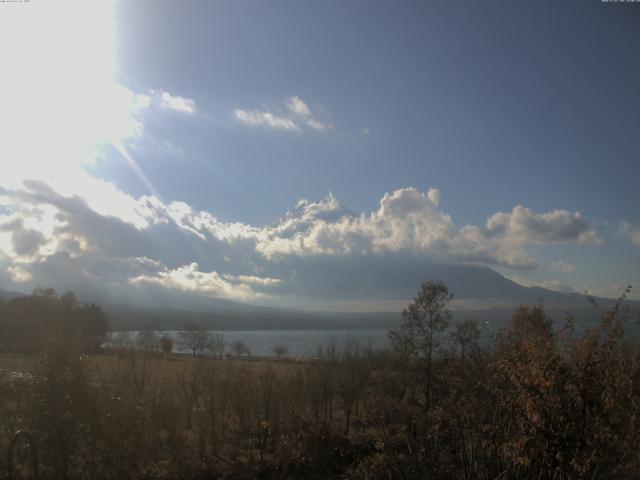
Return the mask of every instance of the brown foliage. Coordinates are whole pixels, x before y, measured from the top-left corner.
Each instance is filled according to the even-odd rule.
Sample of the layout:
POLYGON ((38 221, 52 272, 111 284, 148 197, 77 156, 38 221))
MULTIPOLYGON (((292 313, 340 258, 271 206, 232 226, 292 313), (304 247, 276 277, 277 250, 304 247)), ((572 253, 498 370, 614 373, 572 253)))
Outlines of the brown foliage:
MULTIPOLYGON (((273 362, 184 356, 164 357, 152 351, 129 348, 118 356, 87 356, 73 339, 63 338, 50 342, 29 376, 13 378, 0 369, 0 426, 5 437, 16 428, 29 428, 37 439, 44 478, 130 478, 135 479, 206 478, 503 479, 634 479, 640 471, 640 351, 625 335, 625 293, 611 310, 603 313, 598 324, 578 335, 570 316, 557 331, 542 306, 521 306, 493 344, 484 341, 476 324, 460 321, 451 335, 451 349, 434 348, 444 331, 424 329, 421 343, 428 355, 371 351, 352 342, 344 352, 330 347, 316 359, 299 362, 281 359, 273 362), (429 378, 424 369, 429 354, 431 371, 429 378), (424 402, 428 380, 430 401, 424 402)), ((444 312, 442 301, 421 323, 444 312)))

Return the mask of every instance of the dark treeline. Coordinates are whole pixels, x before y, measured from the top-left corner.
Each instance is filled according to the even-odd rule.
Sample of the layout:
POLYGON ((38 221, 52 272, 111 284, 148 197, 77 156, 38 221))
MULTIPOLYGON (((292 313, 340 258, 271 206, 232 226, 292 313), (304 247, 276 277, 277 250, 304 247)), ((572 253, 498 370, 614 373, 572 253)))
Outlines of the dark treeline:
MULTIPOLYGON (((302 361, 245 361, 200 355, 169 355, 165 352, 122 345, 115 355, 81 355, 82 349, 71 336, 50 341, 27 378, 0 377, 0 447, 5 447, 11 432, 23 427, 32 432, 39 448, 42 478, 63 479, 347 478, 366 479, 631 479, 640 477, 640 350, 625 334, 625 294, 611 310, 601 312, 599 324, 577 336, 570 315, 557 331, 542 306, 519 306, 510 323, 490 341, 483 340, 479 324, 462 321, 449 333, 448 291, 443 284, 427 283, 404 313, 402 325, 390 332, 393 351, 376 352, 351 341, 343 351, 324 350, 318 359, 302 361)), ((28 462, 21 463, 28 476, 28 462)))
POLYGON ((35 289, 32 295, 16 297, 6 302, 0 299, 0 350, 4 352, 21 353, 33 353, 42 352, 52 337, 78 337, 83 346, 83 351, 90 352, 98 350, 104 341, 107 331, 107 320, 100 307, 92 303, 81 305, 72 291, 59 296, 52 288, 40 289, 35 289))

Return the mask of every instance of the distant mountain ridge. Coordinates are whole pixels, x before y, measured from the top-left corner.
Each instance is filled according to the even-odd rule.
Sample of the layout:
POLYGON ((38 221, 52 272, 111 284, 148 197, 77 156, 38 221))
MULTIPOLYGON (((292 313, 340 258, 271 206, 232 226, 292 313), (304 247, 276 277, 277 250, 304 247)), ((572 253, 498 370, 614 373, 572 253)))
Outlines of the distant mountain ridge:
POLYGON ((22 296, 27 295, 27 294, 21 292, 13 291, 0 290, 0 299, 5 300, 3 301, 8 301, 14 298, 22 296))
POLYGON ((428 280, 434 280, 443 281, 455 298, 507 298, 522 301, 536 301, 540 300, 558 302, 574 301, 584 299, 584 294, 553 291, 542 287, 525 287, 507 278, 495 271, 487 267, 477 266, 432 264, 426 273, 428 280))
MULTIPOLYGON (((111 299, 89 298, 80 301, 94 301, 104 308, 114 330, 149 328, 172 330, 182 329, 186 323, 197 323, 211 329, 232 330, 290 329, 385 328, 396 325, 401 317, 400 307, 397 312, 380 311, 356 313, 333 311, 305 311, 248 304, 225 299, 193 294, 184 294, 183 299, 178 306, 160 292, 136 303, 123 304, 111 299)), ((575 313, 577 317, 593 318, 597 313, 582 294, 557 292, 540 287, 525 287, 516 283, 487 267, 458 265, 433 264, 412 274, 424 281, 441 281, 445 283, 456 301, 470 300, 467 308, 452 308, 455 317, 487 321, 495 319, 501 321, 508 319, 516 305, 521 303, 532 304, 542 303, 548 311, 553 312, 554 318, 562 318, 567 311, 575 313)), ((395 291, 396 303, 400 299, 409 303, 419 288, 417 281, 415 291, 403 293, 402 297, 395 291)), ((25 294, 18 292, 0 290, 0 298, 7 300, 25 294)), ((614 299, 598 298, 598 302, 605 308, 613 304, 614 299)), ((640 302, 630 302, 633 309, 638 312, 640 302)), ((399 269, 398 276, 407 273, 399 269)))

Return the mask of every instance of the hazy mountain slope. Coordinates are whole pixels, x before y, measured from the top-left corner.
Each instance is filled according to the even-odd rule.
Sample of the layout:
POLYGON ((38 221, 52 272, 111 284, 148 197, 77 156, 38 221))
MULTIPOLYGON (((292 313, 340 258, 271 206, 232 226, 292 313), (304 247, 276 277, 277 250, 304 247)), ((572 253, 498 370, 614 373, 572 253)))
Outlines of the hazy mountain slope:
POLYGON ((397 323, 401 317, 399 313, 382 313, 378 312, 357 314, 343 313, 315 313, 270 309, 259 310, 254 307, 246 311, 193 311, 169 309, 156 309, 116 305, 105 305, 103 308, 113 330, 135 330, 145 328, 151 328, 157 330, 181 330, 189 323, 215 330, 252 330, 275 329, 321 329, 364 328, 386 328, 397 323))
POLYGON ((7 301, 13 298, 22 296, 27 295, 21 292, 13 291, 0 290, 0 299, 7 301))
POLYGON ((510 280, 490 268, 477 266, 451 265, 434 264, 426 268, 424 272, 425 280, 439 280, 445 283, 456 298, 500 298, 531 302, 541 300, 554 303, 566 303, 581 302, 584 298, 583 294, 558 292, 539 287, 525 287, 510 280))
MULTIPOLYGON (((113 330, 149 328, 174 330, 181 329, 188 323, 196 323, 211 329, 231 330, 238 329, 322 329, 349 328, 387 328, 399 323, 402 306, 395 312, 352 313, 329 311, 306 311, 274 308, 247 304, 229 300, 185 293, 179 304, 175 304, 160 291, 156 295, 139 299, 135 304, 97 298, 80 298, 85 302, 94 301, 103 307, 113 330)), ((454 296, 453 310, 455 319, 473 319, 484 322, 503 322, 508 319, 516 306, 521 303, 534 304, 542 302, 555 319, 561 319, 570 310, 578 320, 591 321, 597 317, 597 312, 581 294, 556 292, 538 287, 524 287, 485 267, 435 264, 431 264, 411 274, 424 281, 432 280, 444 282, 454 296)), ((419 288, 418 280, 413 291, 407 292, 394 292, 389 298, 402 299, 409 303, 419 288)), ((0 290, 0 298, 8 300, 24 293, 0 290)), ((610 299, 597 299, 604 309, 614 302, 610 299)), ((638 309, 638 302, 631 302, 634 318, 638 309)), ((405 273, 400 267, 396 275, 400 276, 405 273)))

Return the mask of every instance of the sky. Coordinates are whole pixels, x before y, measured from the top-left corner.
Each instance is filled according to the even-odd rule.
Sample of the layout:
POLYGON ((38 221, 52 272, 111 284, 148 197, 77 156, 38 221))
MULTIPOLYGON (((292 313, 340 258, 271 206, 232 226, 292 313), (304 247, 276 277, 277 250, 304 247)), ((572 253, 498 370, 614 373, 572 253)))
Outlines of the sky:
POLYGON ((411 298, 419 286, 405 270, 428 269, 430 264, 484 265, 523 285, 617 297, 626 285, 639 283, 631 298, 640 298, 640 61, 640 4, 591 1, 480 2, 262 1, 94 1, 0 3, 0 35, 3 64, 0 110, 0 289, 27 291, 40 285, 123 302, 159 294, 178 299, 193 294, 275 306, 364 305, 411 298))

